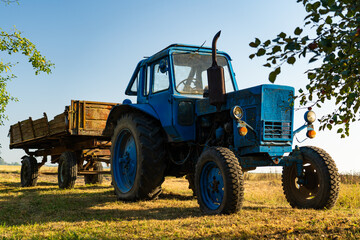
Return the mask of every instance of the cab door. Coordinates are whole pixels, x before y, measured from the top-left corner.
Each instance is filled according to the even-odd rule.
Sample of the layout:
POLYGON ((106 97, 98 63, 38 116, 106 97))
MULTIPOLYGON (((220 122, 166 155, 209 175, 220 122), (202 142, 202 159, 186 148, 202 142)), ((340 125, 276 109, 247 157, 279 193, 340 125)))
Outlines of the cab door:
POLYGON ((176 141, 178 134, 173 126, 173 120, 172 107, 173 99, 171 86, 170 81, 170 77, 169 62, 167 57, 165 57, 152 63, 150 69, 151 67, 151 82, 150 93, 147 100, 157 114, 164 129, 168 136, 168 140, 171 142, 176 141))

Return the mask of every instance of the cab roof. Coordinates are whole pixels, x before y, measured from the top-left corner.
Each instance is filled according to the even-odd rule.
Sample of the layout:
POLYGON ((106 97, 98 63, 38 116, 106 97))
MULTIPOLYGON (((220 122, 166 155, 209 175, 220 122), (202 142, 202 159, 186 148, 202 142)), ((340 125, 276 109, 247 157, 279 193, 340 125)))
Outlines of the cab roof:
MULTIPOLYGON (((170 54, 172 52, 180 51, 187 52, 192 52, 211 53, 213 48, 207 47, 192 45, 179 44, 175 43, 177 44, 172 44, 158 52, 142 61, 143 64, 150 62, 152 62, 158 59, 170 54)), ((231 62, 231 58, 227 53, 220 51, 217 50, 217 54, 225 55, 231 62)))

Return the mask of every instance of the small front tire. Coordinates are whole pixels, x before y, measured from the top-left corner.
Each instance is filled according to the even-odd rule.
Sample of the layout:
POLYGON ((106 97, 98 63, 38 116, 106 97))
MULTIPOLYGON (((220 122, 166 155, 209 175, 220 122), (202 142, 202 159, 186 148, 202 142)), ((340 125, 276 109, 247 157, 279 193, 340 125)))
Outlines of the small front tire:
POLYGON ((242 171, 237 158, 230 149, 222 147, 211 147, 202 153, 196 166, 195 177, 195 187, 198 201, 201 211, 206 214, 229 214, 237 212, 241 209, 244 197, 244 180, 242 171))
POLYGON ((299 148, 303 157, 303 171, 305 184, 297 184, 296 166, 295 164, 289 167, 284 167, 282 177, 282 184, 285 197, 292 207, 297 208, 328 209, 332 208, 335 204, 339 194, 339 176, 337 168, 334 161, 328 153, 323 150, 323 149, 311 146, 308 146, 299 148))

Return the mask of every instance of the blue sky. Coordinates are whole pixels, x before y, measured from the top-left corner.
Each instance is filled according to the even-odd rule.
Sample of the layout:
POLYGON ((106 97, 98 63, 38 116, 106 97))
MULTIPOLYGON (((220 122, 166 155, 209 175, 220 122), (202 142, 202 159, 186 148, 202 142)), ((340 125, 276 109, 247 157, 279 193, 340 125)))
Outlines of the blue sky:
MULTIPOLYGON (((9 90, 12 95, 18 98, 19 102, 9 104, 7 111, 9 119, 0 129, 1 156, 8 162, 18 162, 25 153, 21 150, 8 150, 9 140, 7 136, 9 126, 30 116, 34 119, 42 117, 44 111, 50 118, 62 112, 65 106, 70 104, 71 99, 113 102, 121 102, 125 98, 124 91, 136 65, 145 56, 149 56, 173 43, 201 45, 206 40, 206 46, 210 46, 212 38, 217 31, 222 30, 222 34, 218 42, 218 49, 228 52, 233 59, 232 63, 237 78, 239 89, 266 83, 269 70, 263 67, 263 60, 251 60, 247 57, 252 51, 248 44, 256 37, 263 39, 273 38, 282 31, 291 33, 296 26, 302 25, 305 14, 301 4, 297 4, 295 0, 259 0, 253 1, 231 0, 218 1, 210 0, 184 1, 156 0, 151 1, 139 0, 130 1, 60 0, 20 0, 18 4, 4 5, 0 3, 0 28, 6 31, 14 30, 14 26, 30 39, 45 56, 56 65, 51 75, 42 74, 37 77, 24 57, 16 55, 10 57, 0 52, 0 59, 19 62, 12 72, 19 77, 9 84, 9 90)), ((360 171, 360 163, 355 155, 360 138, 360 127, 358 122, 352 125, 350 138, 342 139, 334 132, 320 131, 314 140, 308 140, 298 145, 312 145, 320 147, 329 152, 342 172, 360 171)), ((300 88, 307 83, 303 73, 309 65, 304 61, 294 67, 286 67, 276 83, 300 88)), ((296 112, 295 126, 300 126, 303 122, 304 109, 296 112)), ((333 109, 330 104, 322 109, 314 109, 319 117, 333 109)), ((299 139, 305 139, 304 133, 299 135, 299 139)))

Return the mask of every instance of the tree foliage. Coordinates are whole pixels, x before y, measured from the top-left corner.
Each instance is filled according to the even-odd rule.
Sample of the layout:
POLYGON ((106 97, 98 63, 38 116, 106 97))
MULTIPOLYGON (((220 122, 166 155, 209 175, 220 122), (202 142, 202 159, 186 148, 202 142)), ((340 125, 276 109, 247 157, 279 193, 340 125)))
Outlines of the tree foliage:
MULTIPOLYGON (((21 54, 25 55, 28 59, 29 63, 33 66, 36 76, 41 72, 51 73, 51 69, 54 64, 49 61, 47 61, 45 57, 41 55, 34 44, 28 39, 22 36, 21 32, 15 30, 10 33, 3 31, 0 27, 0 51, 4 54, 12 55, 13 54, 21 54)), ((17 100, 13 97, 6 91, 7 84, 10 80, 16 78, 15 74, 11 74, 11 69, 17 63, 5 62, 0 57, 0 125, 3 125, 3 120, 7 118, 5 111, 7 104, 11 101, 17 100)), ((4 4, 8 4, 18 1, 6 0, 1 0, 4 4)))
POLYGON ((360 96, 360 16, 360 0, 296 0, 303 5, 308 15, 304 19, 304 27, 296 27, 292 35, 281 32, 274 39, 263 41, 257 38, 249 44, 251 47, 256 48, 256 52, 248 57, 252 58, 256 57, 266 57, 266 62, 263 66, 273 68, 269 75, 269 81, 273 83, 281 72, 281 67, 285 64, 293 65, 301 58, 307 58, 310 63, 315 63, 315 67, 311 68, 306 71, 307 77, 309 81, 304 89, 299 89, 299 94, 295 97, 300 99, 300 105, 305 106, 314 106, 321 107, 331 99, 335 100, 336 106, 334 111, 324 116, 320 120, 320 130, 327 128, 331 130, 335 124, 339 126, 337 133, 340 133, 342 138, 349 134, 349 129, 350 123, 359 120, 360 96))

